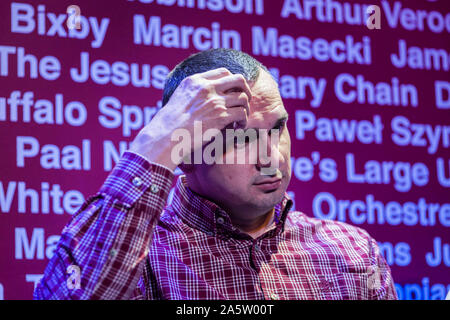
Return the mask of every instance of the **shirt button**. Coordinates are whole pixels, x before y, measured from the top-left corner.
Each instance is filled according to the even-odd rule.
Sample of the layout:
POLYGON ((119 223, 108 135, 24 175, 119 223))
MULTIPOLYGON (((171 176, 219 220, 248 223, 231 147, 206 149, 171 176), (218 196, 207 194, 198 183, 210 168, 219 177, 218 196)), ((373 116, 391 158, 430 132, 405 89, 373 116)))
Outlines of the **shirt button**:
POLYGON ((279 300, 280 299, 278 294, 274 293, 271 293, 270 296, 271 299, 274 300, 279 300))
POLYGON ((143 182, 141 178, 137 177, 136 177, 132 180, 132 184, 137 187, 141 186, 143 182))
POLYGON ((109 253, 112 258, 114 258, 117 254, 117 250, 115 249, 111 249, 109 253))
POLYGON ((159 192, 159 187, 157 186, 158 185, 152 184, 150 188, 150 189, 152 193, 156 193, 159 192))
POLYGON ((255 244, 254 246, 254 250, 256 251, 260 251, 261 249, 259 245, 255 244))
POLYGON ((218 217, 217 219, 217 223, 222 224, 224 223, 224 219, 222 217, 218 217))

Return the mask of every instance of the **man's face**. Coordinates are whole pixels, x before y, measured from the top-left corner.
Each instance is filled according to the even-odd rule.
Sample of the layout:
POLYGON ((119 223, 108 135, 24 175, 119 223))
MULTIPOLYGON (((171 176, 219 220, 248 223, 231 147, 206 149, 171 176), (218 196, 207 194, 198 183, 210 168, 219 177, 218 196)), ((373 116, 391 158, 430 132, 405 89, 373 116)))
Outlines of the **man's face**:
MULTIPOLYGON (((258 80, 250 85, 252 96, 246 129, 264 129, 268 132, 272 129, 279 129, 279 141, 278 145, 271 144, 271 137, 266 138, 263 145, 257 145, 259 141, 250 142, 244 145, 246 157, 245 163, 228 162, 209 165, 205 164, 194 165, 194 170, 187 174, 189 187, 194 191, 218 204, 231 215, 238 215, 242 219, 253 219, 266 213, 281 201, 290 181, 291 174, 290 161, 290 137, 285 123, 287 115, 275 81, 267 72, 261 70, 258 80), (264 168, 274 167, 273 163, 279 163, 269 176, 264 168), (263 182, 277 180, 281 180, 270 185, 263 182), (265 152, 260 152, 260 146, 266 147, 265 152), (271 159, 277 159, 271 163, 267 163, 271 159), (254 142, 253 149, 249 146, 254 142), (269 156, 263 158, 261 154, 269 156)), ((224 150, 224 160, 229 152, 233 152, 236 158, 237 148, 232 144, 224 150)))

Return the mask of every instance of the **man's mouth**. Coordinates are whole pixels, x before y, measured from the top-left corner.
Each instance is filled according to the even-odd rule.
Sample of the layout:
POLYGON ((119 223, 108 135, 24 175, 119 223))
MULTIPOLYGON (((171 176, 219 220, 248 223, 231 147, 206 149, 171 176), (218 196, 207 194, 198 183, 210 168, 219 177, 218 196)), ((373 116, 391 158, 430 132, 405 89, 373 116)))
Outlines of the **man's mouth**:
POLYGON ((271 179, 266 179, 259 181, 256 183, 254 183, 255 186, 261 190, 266 191, 272 191, 278 189, 281 185, 281 179, 279 178, 273 178, 271 179))

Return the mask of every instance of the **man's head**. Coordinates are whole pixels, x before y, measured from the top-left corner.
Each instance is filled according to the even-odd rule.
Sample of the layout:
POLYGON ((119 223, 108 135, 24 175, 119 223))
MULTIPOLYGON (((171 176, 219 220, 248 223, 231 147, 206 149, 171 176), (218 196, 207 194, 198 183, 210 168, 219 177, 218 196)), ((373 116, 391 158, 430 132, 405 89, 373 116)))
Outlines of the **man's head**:
POLYGON ((177 65, 168 75, 164 87, 162 103, 163 107, 167 103, 175 90, 178 87, 182 80, 189 76, 196 74, 223 67, 227 69, 234 74, 242 74, 247 81, 254 81, 258 78, 261 69, 268 72, 267 68, 258 61, 249 55, 243 52, 231 49, 226 49, 220 48, 200 52, 192 55, 177 65))
MULTIPOLYGON (((186 170, 186 175, 189 186, 192 190, 218 204, 223 208, 235 219, 247 220, 254 220, 271 210, 282 198, 289 184, 291 172, 290 163, 290 136, 285 124, 287 116, 277 85, 265 66, 245 53, 229 49, 214 49, 195 54, 177 65, 168 76, 164 90, 163 105, 167 103, 172 94, 184 78, 194 74, 223 67, 235 74, 242 74, 249 84, 252 93, 246 129, 264 129, 268 132, 272 129, 279 129, 279 142, 275 148, 271 143, 271 137, 268 135, 266 146, 267 150, 263 153, 259 152, 261 144, 257 148, 258 152, 249 152, 256 149, 250 147, 252 142, 244 144, 245 154, 249 155, 244 165, 236 162, 219 164, 196 164, 191 166, 190 170, 186 170), (262 174, 265 168, 272 166, 267 157, 277 160, 278 165, 271 175, 262 174), (263 184, 268 181, 281 180, 271 185, 263 184), (265 153, 266 159, 262 159, 260 155, 265 153)), ((225 146, 224 159, 227 153, 232 152, 237 155, 234 144, 225 146)))

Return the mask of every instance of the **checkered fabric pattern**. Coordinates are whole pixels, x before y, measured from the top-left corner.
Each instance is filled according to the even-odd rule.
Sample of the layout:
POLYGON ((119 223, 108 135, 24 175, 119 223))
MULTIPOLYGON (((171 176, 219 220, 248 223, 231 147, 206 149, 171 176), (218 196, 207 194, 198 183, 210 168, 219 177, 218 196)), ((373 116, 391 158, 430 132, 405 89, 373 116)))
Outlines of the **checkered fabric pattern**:
POLYGON ((201 197, 188 188, 184 175, 178 178, 171 204, 166 206, 168 196, 174 175, 169 169, 149 162, 137 154, 126 151, 97 194, 88 199, 64 229, 56 250, 34 292, 34 299, 285 299, 397 299, 389 267, 380 252, 376 242, 362 229, 339 222, 314 219, 296 211, 290 211, 292 203, 287 194, 281 202, 275 206, 275 218, 273 224, 266 233, 255 239, 235 228, 226 212, 212 202, 201 197), (79 266, 80 274, 80 285, 78 289, 67 284, 74 279, 66 269, 71 265, 79 266))

